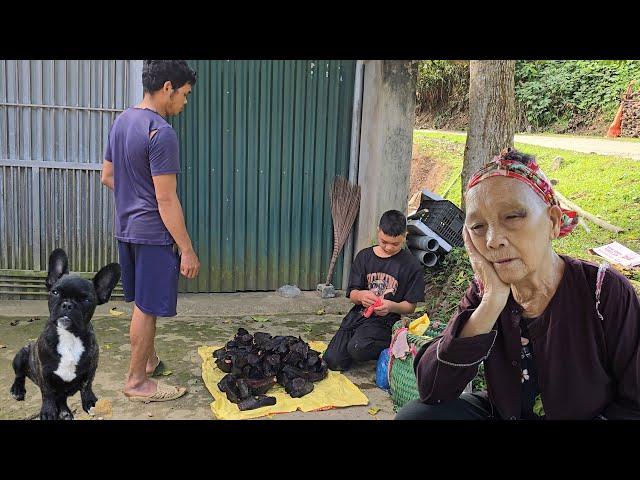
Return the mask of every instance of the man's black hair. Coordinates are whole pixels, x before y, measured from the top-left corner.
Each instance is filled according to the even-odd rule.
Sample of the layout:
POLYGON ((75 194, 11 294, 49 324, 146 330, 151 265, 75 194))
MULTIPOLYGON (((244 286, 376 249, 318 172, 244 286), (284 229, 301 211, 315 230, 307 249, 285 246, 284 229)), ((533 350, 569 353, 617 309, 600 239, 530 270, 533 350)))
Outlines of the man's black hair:
POLYGON ((166 81, 170 81, 174 90, 179 88, 188 83, 192 86, 195 85, 197 75, 195 71, 189 67, 186 61, 182 60, 143 60, 142 80, 144 93, 152 93, 161 89, 166 81))
POLYGON ((388 210, 380 217, 379 227, 384 234, 394 237, 402 235, 406 233, 407 224, 405 215, 401 212, 397 210, 388 210))

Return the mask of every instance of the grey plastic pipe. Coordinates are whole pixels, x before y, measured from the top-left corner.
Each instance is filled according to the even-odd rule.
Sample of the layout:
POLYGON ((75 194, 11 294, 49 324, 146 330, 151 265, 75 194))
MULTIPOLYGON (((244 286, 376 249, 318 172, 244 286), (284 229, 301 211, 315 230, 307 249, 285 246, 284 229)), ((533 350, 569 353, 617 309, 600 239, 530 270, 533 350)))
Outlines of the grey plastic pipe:
POLYGON ((432 267, 436 265, 438 260, 437 256, 434 252, 417 249, 411 250, 413 255, 418 258, 420 262, 424 265, 428 267, 432 267))
POLYGON ((426 251, 433 252, 437 251, 440 246, 438 241, 431 237, 424 235, 407 235, 407 245, 411 248, 421 249, 426 251))

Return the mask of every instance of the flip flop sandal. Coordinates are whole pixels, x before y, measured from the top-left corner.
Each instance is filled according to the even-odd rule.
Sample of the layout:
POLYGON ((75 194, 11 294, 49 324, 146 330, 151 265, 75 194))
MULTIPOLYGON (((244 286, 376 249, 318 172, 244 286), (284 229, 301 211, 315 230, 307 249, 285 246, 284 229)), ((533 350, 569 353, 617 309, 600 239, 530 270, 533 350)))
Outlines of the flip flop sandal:
POLYGON ((155 393, 149 396, 129 396, 125 395, 130 401, 135 402, 149 403, 152 402, 161 402, 174 400, 180 397, 186 393, 187 389, 183 387, 176 387, 165 384, 159 381, 157 383, 157 389, 155 393))
POLYGON ((165 370, 165 366, 162 360, 159 359, 159 362, 152 373, 147 376, 151 377, 155 377, 161 375, 165 370))

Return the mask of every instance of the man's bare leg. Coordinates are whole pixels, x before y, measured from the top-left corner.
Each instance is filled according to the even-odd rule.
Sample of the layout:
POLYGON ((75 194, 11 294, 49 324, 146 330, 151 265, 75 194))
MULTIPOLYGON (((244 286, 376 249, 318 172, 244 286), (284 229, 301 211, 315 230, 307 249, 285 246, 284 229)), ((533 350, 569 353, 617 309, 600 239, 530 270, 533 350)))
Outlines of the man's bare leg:
POLYGON ((156 316, 143 313, 135 304, 134 307, 130 329, 131 357, 130 366, 128 376, 124 390, 125 394, 146 396, 154 394, 157 389, 157 384, 147 378, 146 368, 149 360, 149 354, 153 350, 155 332, 156 316))
MULTIPOLYGON (((152 343, 151 346, 150 353, 148 354, 146 368, 146 374, 151 375, 159 363, 159 358, 156 353, 154 343, 152 343)), ((154 321, 154 334, 153 338, 155 339, 156 324, 154 321)))

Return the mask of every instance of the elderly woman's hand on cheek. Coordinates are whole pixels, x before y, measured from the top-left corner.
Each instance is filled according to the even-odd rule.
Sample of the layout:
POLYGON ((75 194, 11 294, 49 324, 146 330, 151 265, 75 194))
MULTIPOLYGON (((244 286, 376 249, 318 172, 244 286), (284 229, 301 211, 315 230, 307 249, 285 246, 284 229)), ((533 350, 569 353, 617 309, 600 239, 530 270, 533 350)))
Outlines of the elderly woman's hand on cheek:
POLYGON ((483 289, 483 293, 482 297, 485 302, 489 301, 504 308, 510 293, 510 286, 502 281, 499 277, 493 265, 482 256, 474 246, 469 232, 465 224, 463 228, 463 235, 466 249, 469 255, 470 261, 474 272, 478 278, 482 283, 483 289))

